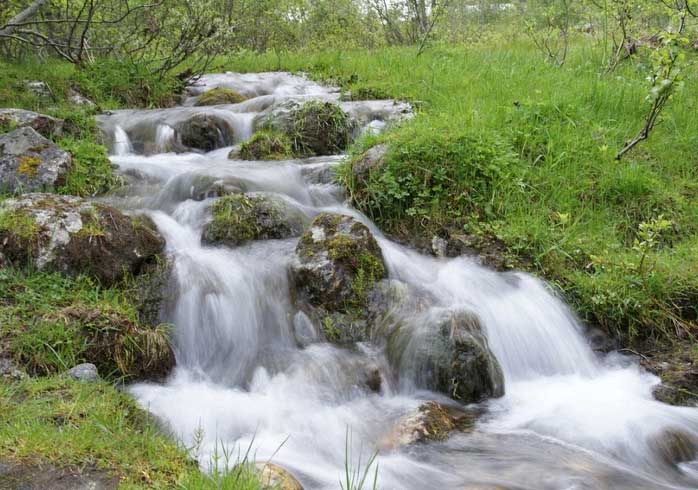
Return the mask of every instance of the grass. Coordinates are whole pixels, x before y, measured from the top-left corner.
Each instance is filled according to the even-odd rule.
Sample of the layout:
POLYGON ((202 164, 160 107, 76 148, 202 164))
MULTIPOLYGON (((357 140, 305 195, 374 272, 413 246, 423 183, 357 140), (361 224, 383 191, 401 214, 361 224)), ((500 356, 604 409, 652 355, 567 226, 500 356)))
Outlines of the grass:
POLYGON ((79 363, 88 362, 96 364, 101 375, 107 379, 139 378, 152 374, 157 376, 169 365, 171 356, 167 340, 169 333, 165 326, 145 325, 139 322, 136 296, 139 290, 137 284, 124 284, 110 288, 101 288, 96 281, 84 276, 70 278, 57 273, 22 270, 7 267, 0 271, 0 338, 0 344, 6 345, 10 355, 32 374, 47 375, 61 372, 79 363))
POLYGON ((139 408, 131 397, 106 382, 82 383, 63 376, 53 376, 10 383, 0 382, 0 459, 29 464, 48 462, 58 466, 93 467, 107 472, 120 479, 119 489, 129 489, 233 490, 259 490, 260 484, 249 465, 237 465, 229 470, 220 467, 209 475, 202 474, 186 449, 174 443, 158 429, 153 420, 139 408))
POLYGON ((398 48, 356 52, 287 53, 282 57, 245 53, 228 63, 226 70, 261 71, 274 68, 309 72, 314 78, 333 81, 352 93, 379 93, 420 103, 415 119, 382 135, 360 141, 351 151, 356 156, 369 145, 386 141, 390 148, 386 163, 363 186, 352 183, 347 167, 343 173, 356 204, 390 234, 404 237, 447 233, 496 237, 506 244, 508 262, 545 277, 563 293, 580 315, 627 340, 671 339, 696 332, 698 285, 698 189, 697 182, 698 108, 698 81, 692 76, 670 105, 655 133, 620 163, 613 160, 617 150, 637 132, 643 121, 647 91, 642 53, 610 75, 603 75, 600 51, 590 39, 576 39, 565 67, 551 67, 527 41, 518 39, 447 48, 433 48, 417 58, 414 48, 398 48), (661 215, 672 223, 647 256, 648 267, 638 273, 640 254, 633 248, 642 226, 661 215))

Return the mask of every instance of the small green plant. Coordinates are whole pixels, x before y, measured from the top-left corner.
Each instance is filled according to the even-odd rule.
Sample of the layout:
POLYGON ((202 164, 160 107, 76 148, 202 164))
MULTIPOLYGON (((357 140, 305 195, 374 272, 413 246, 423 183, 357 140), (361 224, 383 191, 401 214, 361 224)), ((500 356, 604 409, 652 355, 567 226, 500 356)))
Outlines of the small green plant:
POLYGON ((337 326, 336 326, 332 316, 328 315, 322 319, 322 328, 326 339, 330 342, 337 342, 341 337, 341 333, 337 326))
POLYGON ((288 136, 281 132, 267 129, 256 132, 251 139, 242 143, 239 152, 239 158, 246 160, 284 160, 294 157, 292 143, 288 136))
POLYGON ((352 459, 352 436, 351 431, 347 426, 345 438, 345 447, 344 474, 342 479, 340 479, 340 488, 343 490, 377 490, 378 476, 378 471, 379 467, 376 459, 379 451, 373 452, 366 462, 362 465, 362 455, 360 450, 355 467, 353 466, 352 459), (370 473, 373 468, 373 476, 372 481, 370 473))
POLYGON ((104 193, 121 184, 121 179, 115 175, 105 147, 87 140, 78 140, 70 138, 65 138, 59 141, 60 146, 71 153, 73 160, 72 166, 68 173, 65 184, 58 190, 64 194, 83 196, 93 196, 104 193))

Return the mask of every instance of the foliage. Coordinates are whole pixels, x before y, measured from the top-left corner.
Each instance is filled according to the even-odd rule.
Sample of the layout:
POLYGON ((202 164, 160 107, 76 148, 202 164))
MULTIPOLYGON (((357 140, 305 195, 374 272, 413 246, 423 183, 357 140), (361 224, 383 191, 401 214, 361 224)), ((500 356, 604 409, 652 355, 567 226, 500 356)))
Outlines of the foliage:
POLYGON ((82 196, 93 196, 107 192, 119 184, 120 180, 114 173, 106 151, 105 147, 87 140, 77 140, 70 138, 64 138, 58 142, 62 148, 71 153, 73 159, 71 168, 67 176, 65 184, 59 189, 59 193, 82 196))
POLYGON ((285 160, 293 157, 293 152, 292 143, 287 135, 283 132, 270 130, 259 130, 248 140, 241 144, 238 157, 245 160, 285 160))

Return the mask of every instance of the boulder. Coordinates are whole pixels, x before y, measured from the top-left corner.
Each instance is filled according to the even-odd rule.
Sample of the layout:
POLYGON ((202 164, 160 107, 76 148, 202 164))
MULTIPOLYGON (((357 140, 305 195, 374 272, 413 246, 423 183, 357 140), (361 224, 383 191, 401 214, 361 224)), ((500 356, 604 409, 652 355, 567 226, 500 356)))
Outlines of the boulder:
POLYGON ((341 153, 346 149, 351 140, 353 125, 348 115, 336 104, 324 101, 314 100, 301 103, 294 101, 289 101, 275 108, 263 121, 263 127, 286 134, 292 143, 293 154, 302 157, 333 155, 341 153))
POLYGON ((212 206, 212 221, 204 227, 202 239, 205 243, 237 246, 253 240, 283 239, 301 235, 306 217, 301 213, 291 209, 282 199, 258 194, 231 194, 218 199, 212 206))
POLYGON ((366 319, 368 294, 375 284, 387 275, 380 247, 366 226, 349 216, 324 213, 317 216, 309 228, 302 236, 296 248, 297 259, 291 267, 291 277, 296 305, 306 313, 324 332, 327 340, 342 343, 366 340, 369 336, 366 319))
POLYGON ((77 365, 67 371, 67 374, 72 378, 78 381, 85 382, 95 382, 100 379, 97 368, 94 364, 90 363, 84 363, 77 365))
POLYGON ((207 152, 223 147, 232 145, 234 141, 234 131, 232 125, 227 121, 218 115, 201 113, 194 115, 190 118, 179 123, 174 128, 177 136, 178 142, 186 147, 207 152))
POLYGON ((364 189, 368 183, 370 175, 378 169, 384 164, 386 155, 388 151, 388 145, 384 144, 380 144, 370 148, 353 161, 351 166, 352 174, 355 184, 364 189))
POLYGON ((198 97, 195 106, 207 106, 227 104, 237 104, 248 99, 235 90, 223 87, 217 87, 203 93, 203 94, 198 97))
POLYGON ((25 80, 25 86, 27 90, 35 95, 40 98, 53 99, 54 97, 53 93, 49 86, 46 82, 42 81, 25 80))
POLYGON ((473 416, 464 412, 449 409, 434 401, 429 401, 421 404, 418 408, 399 419, 391 431, 381 440, 380 447, 387 449, 394 449, 424 442, 442 441, 448 438, 451 433, 457 430, 471 430, 473 422, 473 416))
POLYGON ((303 488, 299 481, 289 472, 280 466, 268 462, 266 463, 257 463, 255 466, 263 490, 303 490, 303 488))
POLYGON ((402 326, 394 331, 389 340, 388 354, 393 362, 402 366, 401 372, 409 373, 418 385, 441 392, 462 403, 475 403, 491 397, 501 397, 504 393, 504 381, 500 365, 490 350, 478 318, 472 313, 466 311, 446 312, 426 315, 416 320, 417 325, 402 326))
POLYGON ((130 217, 109 206, 90 202, 78 197, 37 193, 3 201, 0 205, 0 254, 6 262, 20 266, 31 266, 39 270, 54 270, 72 275, 86 273, 95 277, 108 287, 129 274, 137 276, 157 260, 164 248, 164 241, 149 218, 142 216, 130 217))
POLYGON ((5 128, 13 128, 30 127, 45 137, 50 137, 56 135, 60 135, 63 129, 64 121, 50 116, 26 110, 7 108, 0 108, 0 132, 5 128))
POLYGON ((13 193, 52 190, 64 184, 68 172, 72 164, 72 158, 70 154, 64 151, 30 127, 24 127, 0 136, 0 191, 13 193))
POLYGON ((293 158, 292 142, 285 133, 263 130, 256 132, 250 140, 244 142, 238 150, 232 150, 228 157, 232 159, 253 160, 283 160, 293 158))

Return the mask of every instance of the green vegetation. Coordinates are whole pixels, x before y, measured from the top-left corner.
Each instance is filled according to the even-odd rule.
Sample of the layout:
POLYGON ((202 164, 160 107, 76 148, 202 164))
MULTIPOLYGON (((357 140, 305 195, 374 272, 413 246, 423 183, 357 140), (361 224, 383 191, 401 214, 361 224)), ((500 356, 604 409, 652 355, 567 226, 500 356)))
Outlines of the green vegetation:
MULTIPOLYGON (((682 102, 669 106, 653 136, 618 162, 614 156, 642 119, 646 85, 641 67, 627 63, 617 68, 612 77, 598 73, 603 53, 589 39, 577 38, 562 68, 539 63, 537 50, 526 41, 487 43, 466 47, 432 49, 416 59, 413 48, 395 48, 372 52, 335 52, 289 55, 282 59, 282 69, 311 72, 317 78, 343 81, 346 90, 378 83, 397 98, 422 101, 422 109, 413 120, 379 136, 363 139, 350 153, 357 159, 368 146, 384 142, 390 146, 384 165, 373 171, 365 184, 354 181, 349 163, 341 172, 355 203, 389 233, 404 238, 437 234, 474 236, 501 241, 506 245, 506 262, 539 274, 556 284, 581 316, 628 340, 671 338, 695 331, 698 276, 696 268, 698 205, 695 183, 698 173, 693 149, 698 142, 698 123, 695 119, 697 80, 686 79, 682 102), (632 247, 642 228, 660 217, 671 222, 645 257, 632 247)), ((278 59, 270 55, 242 55, 228 69, 260 71, 278 65, 278 59)))
POLYGON ((238 157, 245 160, 281 160, 293 158, 292 142, 283 132, 266 129, 258 131, 248 140, 241 145, 238 157))
POLYGON ((199 96, 196 105, 199 106, 206 106, 224 104, 236 104, 244 101, 246 98, 234 90, 222 87, 217 87, 206 92, 199 96))
POLYGON ((61 372, 81 362, 94 362, 102 376, 109 379, 154 377, 165 375, 173 363, 168 342, 168 332, 165 326, 142 325, 138 320, 137 299, 138 283, 125 284, 120 287, 102 288, 93 280, 84 276, 69 278, 57 273, 34 272, 5 268, 0 271, 0 292, 4 300, 0 307, 0 342, 6 345, 11 356, 31 373, 43 375, 61 372))
POLYGON ((255 239, 260 231, 255 212, 256 206, 265 204, 264 199, 237 194, 233 194, 217 200, 212 207, 212 222, 208 225, 206 233, 207 239, 214 242, 223 241, 239 244, 255 239))
POLYGON ((229 471, 220 468, 209 475, 202 475, 187 450, 177 445, 160 432, 153 420, 139 408, 131 397, 106 382, 84 383, 72 380, 64 375, 29 379, 11 383, 0 382, 0 458, 20 463, 33 463, 48 462, 61 466, 94 467, 119 478, 121 489, 151 488, 155 489, 210 490, 216 489, 255 490, 260 488, 258 480, 249 465, 239 465, 229 471))
POLYGON ((292 110, 289 116, 290 123, 288 127, 283 129, 291 140, 294 154, 303 157, 330 155, 340 153, 346 148, 349 142, 351 127, 350 121, 346 113, 336 105, 330 102, 314 101, 309 101, 292 110))
POLYGON ((68 174, 64 185, 58 191, 63 194, 82 196, 95 196, 106 192, 119 185, 120 179, 115 175, 105 147, 88 139, 78 140, 71 138, 64 138, 59 141, 59 145, 73 156, 72 168, 68 174))

